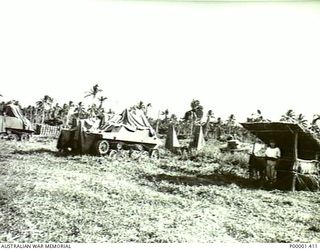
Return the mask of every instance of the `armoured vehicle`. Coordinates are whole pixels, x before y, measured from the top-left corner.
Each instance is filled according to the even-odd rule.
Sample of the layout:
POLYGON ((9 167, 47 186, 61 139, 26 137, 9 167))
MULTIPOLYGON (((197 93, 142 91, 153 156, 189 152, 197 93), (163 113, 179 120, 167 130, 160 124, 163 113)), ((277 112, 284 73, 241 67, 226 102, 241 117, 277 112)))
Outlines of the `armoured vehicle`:
POLYGON ((158 147, 162 144, 145 116, 140 110, 136 110, 130 111, 126 109, 119 115, 115 115, 109 119, 103 124, 98 120, 92 120, 88 119, 82 120, 78 120, 74 127, 67 129, 62 129, 58 141, 57 148, 61 151, 67 152, 69 151, 82 154, 91 154, 103 156, 109 154, 114 154, 119 151, 128 149, 131 151, 147 152, 152 157, 159 157, 158 147))
POLYGON ((2 111, 2 114, 0 114, 0 137, 3 138, 7 138, 13 140, 29 140, 30 137, 34 131, 32 127, 31 123, 22 113, 20 109, 17 105, 11 104, 7 104, 2 111))

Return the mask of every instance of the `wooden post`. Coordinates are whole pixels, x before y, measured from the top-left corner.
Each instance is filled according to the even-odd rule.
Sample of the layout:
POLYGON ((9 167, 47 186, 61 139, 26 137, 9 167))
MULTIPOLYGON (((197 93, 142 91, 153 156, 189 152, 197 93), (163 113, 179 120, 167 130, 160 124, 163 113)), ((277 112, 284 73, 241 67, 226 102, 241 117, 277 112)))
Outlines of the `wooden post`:
POLYGON ((295 132, 294 137, 294 161, 296 162, 298 159, 298 132, 295 132))
POLYGON ((292 180, 291 191, 294 192, 295 191, 296 183, 296 175, 297 174, 293 173, 292 180))
POLYGON ((253 144, 252 153, 250 154, 254 155, 256 154, 254 154, 256 142, 255 140, 253 144))
MULTIPOLYGON (((294 137, 294 164, 296 164, 298 160, 298 132, 295 132, 294 137)), ((297 172, 293 171, 292 176, 291 191, 295 192, 296 180, 296 173, 297 172)))

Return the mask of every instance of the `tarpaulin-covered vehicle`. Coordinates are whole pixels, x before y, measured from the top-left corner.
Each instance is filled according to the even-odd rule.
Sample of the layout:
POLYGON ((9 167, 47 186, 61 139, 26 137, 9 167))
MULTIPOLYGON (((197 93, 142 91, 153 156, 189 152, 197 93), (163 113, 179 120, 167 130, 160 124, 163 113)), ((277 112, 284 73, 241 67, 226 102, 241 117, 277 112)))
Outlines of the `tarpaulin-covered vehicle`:
POLYGON ((7 138, 13 140, 29 140, 30 137, 34 131, 31 123, 22 113, 20 109, 17 105, 12 104, 8 104, 4 107, 3 111, 3 115, 0 115, 0 137, 5 138, 7 138))
MULTIPOLYGON (((250 122, 248 123, 242 123, 242 126, 256 136, 267 145, 272 138, 281 151, 281 157, 278 159, 276 167, 277 175, 276 187, 294 191, 296 188, 308 190, 319 190, 320 166, 319 158, 320 154, 320 143, 316 136, 306 129, 298 124, 294 123, 278 122, 250 122)), ((256 155, 252 154, 249 161, 258 163, 259 161, 254 159, 256 155)))
POLYGON ((161 144, 161 142, 156 135, 154 129, 152 128, 144 114, 138 110, 130 111, 126 109, 119 115, 115 115, 108 120, 104 125, 98 120, 93 120, 87 119, 78 121, 77 125, 70 129, 62 129, 58 141, 57 148, 62 151, 70 151, 82 154, 91 154, 103 156, 123 149, 137 150, 141 152, 146 151, 153 157, 158 157, 159 153, 158 148, 161 144))

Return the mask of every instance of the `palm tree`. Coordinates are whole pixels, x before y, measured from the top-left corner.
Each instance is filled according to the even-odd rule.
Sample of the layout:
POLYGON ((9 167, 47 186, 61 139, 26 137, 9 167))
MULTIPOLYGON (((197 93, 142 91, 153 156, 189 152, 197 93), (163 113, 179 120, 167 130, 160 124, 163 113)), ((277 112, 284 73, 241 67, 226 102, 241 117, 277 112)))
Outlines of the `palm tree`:
POLYGON ((297 118, 296 119, 297 123, 301 125, 306 128, 307 126, 307 120, 306 120, 304 115, 303 114, 299 114, 297 118))
POLYGON ((296 120, 296 116, 294 111, 291 109, 289 109, 283 116, 282 114, 280 121, 289 122, 294 122, 296 120))
POLYGON ((47 95, 45 95, 42 99, 36 102, 36 104, 38 108, 38 110, 42 112, 41 124, 43 124, 45 119, 45 114, 48 109, 50 111, 53 101, 53 98, 47 95))
POLYGON ((37 109, 35 106, 31 106, 31 112, 30 110, 31 114, 31 121, 34 123, 36 123, 37 109))
POLYGON ((311 125, 315 125, 316 124, 319 119, 320 121, 320 115, 319 114, 315 114, 313 117, 311 124, 311 125))
POLYGON ((234 114, 232 114, 228 117, 227 122, 227 124, 230 126, 234 126, 235 124, 236 119, 234 114))
POLYGON ((102 96, 101 95, 98 99, 98 100, 100 103, 98 108, 101 109, 103 107, 103 103, 109 98, 102 96))
POLYGON ((151 103, 148 103, 146 106, 145 103, 143 101, 139 101, 137 105, 134 106, 135 110, 136 109, 142 110, 145 116, 147 116, 148 110, 151 106, 151 103))
POLYGON ((169 111, 167 108, 166 110, 161 112, 161 115, 164 115, 164 121, 166 122, 168 119, 169 111))
POLYGON ((68 113, 69 109, 69 105, 66 103, 65 102, 60 110, 60 114, 63 116, 68 113))
POLYGON ((203 108, 200 104, 200 101, 198 100, 194 100, 194 98, 191 102, 190 107, 191 105, 191 112, 194 114, 193 117, 196 117, 197 120, 201 120, 203 116, 203 108))
POLYGON ((252 116, 247 118, 247 122, 259 122, 266 121, 263 116, 261 110, 257 109, 256 113, 252 113, 251 115, 252 116))
POLYGON ((309 128, 310 130, 318 135, 320 134, 320 129, 317 123, 318 121, 319 119, 320 121, 320 115, 318 114, 316 114, 314 115, 309 128))
POLYGON ((89 116, 91 118, 97 115, 98 109, 96 105, 97 104, 93 104, 88 108, 87 112, 88 110, 89 116))
POLYGON ((234 130, 233 130, 235 125, 236 119, 234 114, 231 114, 228 118, 226 122, 226 124, 228 128, 228 133, 230 134, 234 132, 234 130))
POLYGON ((145 107, 145 105, 143 101, 139 101, 137 105, 135 105, 135 108, 138 109, 143 110, 145 107))
POLYGON ((74 105, 73 101, 69 101, 68 104, 69 109, 70 108, 75 106, 74 105))
POLYGON ((193 99, 190 104, 190 105, 192 109, 192 110, 196 109, 199 104, 199 101, 194 99, 193 99))
POLYGON ((84 117, 85 111, 85 110, 84 106, 82 102, 79 102, 76 108, 75 109, 76 114, 77 112, 77 117, 80 119, 84 117))
POLYGON ((189 135, 192 135, 194 131, 194 128, 196 123, 200 123, 203 116, 203 108, 200 104, 200 101, 198 100, 193 99, 190 104, 191 108, 191 110, 187 111, 184 116, 185 128, 185 130, 189 130, 189 135))
POLYGON ((51 114, 51 118, 53 119, 57 118, 60 112, 61 108, 57 102, 55 105, 56 106, 53 106, 51 114))
POLYGON ((63 122, 63 126, 66 127, 68 125, 69 121, 68 113, 69 113, 70 108, 68 104, 66 103, 64 103, 62 107, 60 109, 58 115, 62 120, 63 122))
POLYGON ((92 88, 92 89, 85 93, 87 93, 85 96, 85 98, 91 96, 93 97, 93 101, 94 100, 99 92, 102 92, 102 89, 100 89, 98 84, 95 84, 92 88))
POLYGON ((25 108, 24 109, 24 114, 27 118, 28 119, 31 121, 33 120, 32 113, 32 106, 30 105, 25 108))

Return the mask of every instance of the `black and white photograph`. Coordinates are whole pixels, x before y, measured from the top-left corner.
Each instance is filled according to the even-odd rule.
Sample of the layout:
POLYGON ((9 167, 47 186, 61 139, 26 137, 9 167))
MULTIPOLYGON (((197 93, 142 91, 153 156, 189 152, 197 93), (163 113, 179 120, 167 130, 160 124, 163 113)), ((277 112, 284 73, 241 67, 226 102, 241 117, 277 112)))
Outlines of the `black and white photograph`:
POLYGON ((318 104, 320 80, 320 1, 178 0, 0 0, 0 248, 22 249, 31 248, 85 249, 87 245, 94 249, 142 247, 149 248, 202 247, 194 244, 205 243, 205 249, 222 248, 251 248, 255 245, 277 249, 320 249, 320 108, 318 104))

